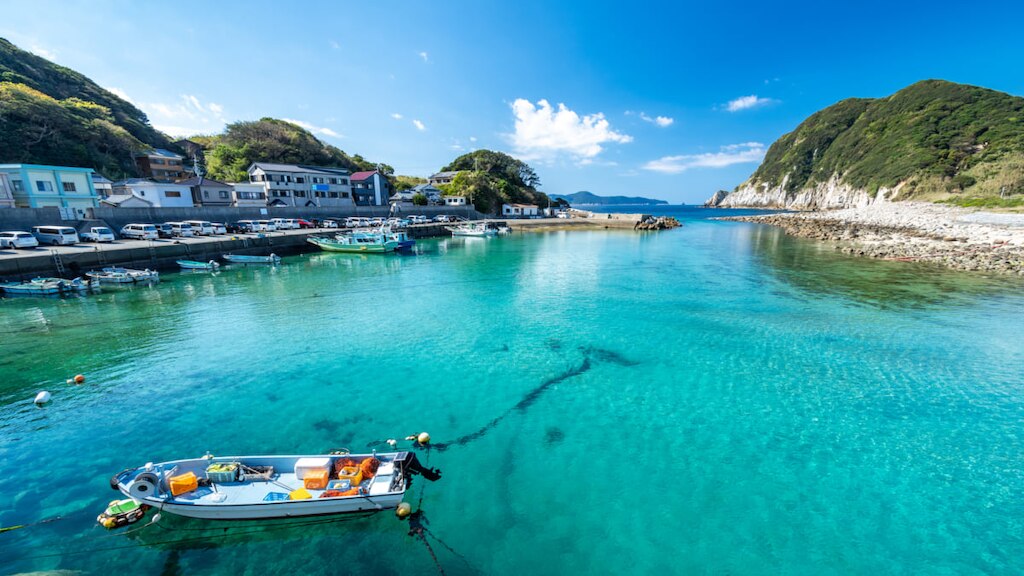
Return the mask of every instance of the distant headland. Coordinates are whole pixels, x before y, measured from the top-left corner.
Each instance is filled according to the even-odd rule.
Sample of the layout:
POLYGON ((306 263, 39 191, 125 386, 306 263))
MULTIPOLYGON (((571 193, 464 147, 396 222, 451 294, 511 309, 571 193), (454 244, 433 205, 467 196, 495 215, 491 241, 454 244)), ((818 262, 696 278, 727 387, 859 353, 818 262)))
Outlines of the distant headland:
POLYGON ((594 194, 588 191, 580 191, 575 193, 566 195, 558 194, 548 194, 554 200, 560 199, 564 200, 573 206, 600 205, 661 205, 668 204, 667 201, 642 197, 610 196, 602 196, 594 194))

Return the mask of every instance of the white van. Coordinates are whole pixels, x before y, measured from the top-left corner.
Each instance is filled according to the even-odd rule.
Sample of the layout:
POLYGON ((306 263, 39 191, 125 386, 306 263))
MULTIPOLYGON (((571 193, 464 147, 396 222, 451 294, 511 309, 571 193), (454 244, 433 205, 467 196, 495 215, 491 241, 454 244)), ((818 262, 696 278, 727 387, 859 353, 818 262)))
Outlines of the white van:
POLYGON ((148 240, 153 240, 157 239, 159 235, 156 226, 151 224, 132 223, 125 226, 121 229, 121 237, 126 238, 148 240))
POLYGON ((212 223, 208 221, 187 221, 183 222, 191 225, 193 233, 198 236, 214 235, 214 228, 212 223))
POLYGON ((276 231, 277 229, 276 224, 271 220, 259 220, 257 222, 260 231, 276 231))
POLYGON ((33 228, 33 233, 40 244, 61 245, 74 245, 80 241, 75 228, 60 226, 37 226, 33 228))
POLYGON ((274 218, 272 221, 278 230, 298 229, 300 224, 294 219, 274 218))
POLYGON ((172 230, 172 235, 176 237, 193 237, 194 233, 191 225, 186 222, 169 222, 172 230))

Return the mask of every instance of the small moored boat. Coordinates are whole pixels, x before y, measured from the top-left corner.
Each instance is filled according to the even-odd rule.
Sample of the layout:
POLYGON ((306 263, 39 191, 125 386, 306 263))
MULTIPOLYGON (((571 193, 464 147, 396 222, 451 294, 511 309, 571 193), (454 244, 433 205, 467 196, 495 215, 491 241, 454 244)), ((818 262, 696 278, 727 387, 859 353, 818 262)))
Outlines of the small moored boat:
POLYGON ((305 240, 310 243, 317 246, 326 251, 353 253, 385 253, 395 251, 400 243, 396 240, 389 239, 383 232, 359 231, 355 231, 345 234, 339 234, 332 238, 311 236, 305 240))
POLYGON ((145 270, 130 269, 118 267, 106 267, 98 271, 90 271, 85 275, 101 284, 128 284, 144 282, 155 282, 159 281, 159 273, 154 270, 145 269, 145 270))
POLYGON ((223 259, 231 263, 250 264, 277 264, 281 262, 281 257, 272 253, 268 256, 248 255, 242 255, 226 254, 222 256, 223 259))
POLYGON ((220 267, 218 262, 211 260, 207 262, 202 262, 187 260, 177 260, 176 262, 182 269, 191 270, 205 270, 210 271, 215 270, 220 267))
POLYGON ((206 457, 166 462, 123 471, 110 479, 111 487, 139 503, 181 516, 213 520, 236 520, 286 518, 383 510, 397 508, 410 484, 412 474, 420 474, 432 482, 440 477, 439 471, 422 467, 412 452, 354 455, 259 456, 206 457))
POLYGON ((497 235, 497 230, 487 227, 486 223, 466 223, 456 226, 451 226, 447 227, 453 236, 474 237, 488 237, 497 235))
POLYGON ((81 278, 70 280, 59 278, 49 278, 39 277, 28 281, 4 283, 0 284, 0 293, 10 296, 17 295, 60 295, 82 293, 87 292, 92 286, 92 282, 81 278))

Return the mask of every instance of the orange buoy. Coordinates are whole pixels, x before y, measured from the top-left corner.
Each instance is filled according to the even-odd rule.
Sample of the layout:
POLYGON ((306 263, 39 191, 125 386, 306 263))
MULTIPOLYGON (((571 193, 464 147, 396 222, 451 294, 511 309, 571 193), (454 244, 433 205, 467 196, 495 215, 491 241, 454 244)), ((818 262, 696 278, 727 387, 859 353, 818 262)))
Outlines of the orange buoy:
POLYGON ((86 379, 84 375, 80 374, 79 374, 74 377, 74 382, 77 384, 82 384, 84 383, 86 379))

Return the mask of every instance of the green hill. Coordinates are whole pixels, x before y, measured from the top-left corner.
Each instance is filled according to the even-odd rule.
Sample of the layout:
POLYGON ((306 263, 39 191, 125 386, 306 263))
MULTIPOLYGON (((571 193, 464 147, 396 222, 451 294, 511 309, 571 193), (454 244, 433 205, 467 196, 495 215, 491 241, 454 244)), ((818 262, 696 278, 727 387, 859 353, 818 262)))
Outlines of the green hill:
POLYGON ((441 171, 461 171, 450 184, 441 185, 444 194, 466 196, 478 211, 485 213, 498 213, 503 203, 523 203, 546 207, 549 201, 547 195, 537 190, 540 185, 539 177, 529 165, 504 153, 487 150, 478 150, 459 156, 441 171))
POLYGON ((83 75, 18 48, 0 37, 0 162, 18 162, 93 167, 112 178, 135 174, 132 152, 153 147, 169 147, 170 139, 150 125, 145 114, 133 105, 104 89, 83 75))
POLYGON ((208 177, 219 180, 233 182, 247 180, 246 168, 253 162, 262 162, 341 167, 354 171, 380 169, 386 174, 393 172, 389 165, 369 162, 357 154, 351 156, 340 149, 321 141, 308 131, 297 125, 281 120, 270 118, 263 118, 257 121, 246 121, 229 124, 222 134, 210 136, 194 136, 189 139, 203 146, 208 177))
POLYGON ((814 114, 770 147, 762 164, 746 183, 740 187, 747 195, 766 188, 784 192, 787 199, 838 176, 840 182, 873 195, 881 188, 895 190, 892 199, 942 200, 963 204, 1004 194, 1024 193, 1024 98, 982 88, 939 80, 925 80, 880 99, 847 99, 814 114))

